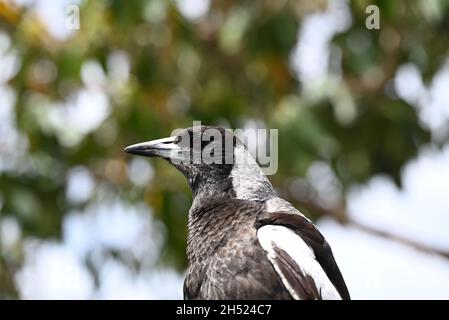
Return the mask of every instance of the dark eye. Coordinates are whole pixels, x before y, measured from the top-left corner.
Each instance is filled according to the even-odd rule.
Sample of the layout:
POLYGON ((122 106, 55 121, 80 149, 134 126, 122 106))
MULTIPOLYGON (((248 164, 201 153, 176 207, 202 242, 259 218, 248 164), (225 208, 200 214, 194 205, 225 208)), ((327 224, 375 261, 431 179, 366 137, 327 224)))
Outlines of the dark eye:
POLYGON ((178 144, 180 141, 181 143, 182 138, 179 134, 177 137, 176 135, 175 141, 174 139, 173 143, 178 144))
POLYGON ((190 133, 189 132, 185 132, 178 135, 173 142, 183 148, 191 148, 192 142, 192 137, 190 133))

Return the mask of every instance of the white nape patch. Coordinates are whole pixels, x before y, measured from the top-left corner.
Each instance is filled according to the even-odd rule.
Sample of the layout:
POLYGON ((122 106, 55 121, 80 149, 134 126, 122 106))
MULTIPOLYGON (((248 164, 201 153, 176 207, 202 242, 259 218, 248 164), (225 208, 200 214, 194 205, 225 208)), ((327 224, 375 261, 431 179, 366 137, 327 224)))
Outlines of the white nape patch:
POLYGON ((260 195, 258 191, 264 186, 270 185, 268 180, 251 154, 243 145, 237 145, 234 149, 234 162, 231 174, 233 189, 236 194, 236 199, 249 200, 255 200, 259 199, 260 195))
POLYGON ((321 266, 316 259, 313 251, 301 238, 288 228, 283 226, 267 225, 258 229, 257 234, 258 240, 262 247, 267 253, 267 255, 274 268, 280 277, 284 285, 294 299, 299 300, 301 299, 288 282, 286 278, 282 273, 275 260, 276 256, 273 246, 275 244, 279 248, 285 251, 297 264, 300 269, 306 274, 310 275, 314 280, 319 291, 321 291, 322 298, 325 300, 340 300, 341 298, 338 292, 325 273, 321 266))

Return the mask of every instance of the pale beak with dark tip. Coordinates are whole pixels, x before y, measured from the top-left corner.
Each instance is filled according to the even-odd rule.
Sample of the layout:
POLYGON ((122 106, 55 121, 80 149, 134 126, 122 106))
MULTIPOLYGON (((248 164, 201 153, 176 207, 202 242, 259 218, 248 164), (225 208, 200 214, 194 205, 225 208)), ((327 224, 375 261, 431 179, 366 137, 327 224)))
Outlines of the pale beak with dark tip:
POLYGON ((181 149, 175 142, 176 137, 167 137, 169 138, 164 138, 141 143, 130 145, 123 150, 128 153, 150 157, 158 157, 166 159, 174 159, 180 157, 182 154, 181 149))

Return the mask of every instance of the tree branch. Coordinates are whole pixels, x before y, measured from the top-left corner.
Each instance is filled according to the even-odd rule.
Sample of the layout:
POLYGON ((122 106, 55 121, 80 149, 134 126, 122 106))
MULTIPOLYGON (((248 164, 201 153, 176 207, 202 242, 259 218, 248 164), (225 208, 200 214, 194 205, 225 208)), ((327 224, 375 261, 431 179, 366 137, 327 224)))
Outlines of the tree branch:
POLYGON ((405 245, 427 254, 431 254, 440 256, 449 260, 449 251, 436 248, 427 245, 405 237, 401 236, 360 223, 349 217, 345 208, 343 205, 336 208, 325 208, 312 200, 298 202, 298 206, 303 208, 319 216, 326 216, 334 219, 343 225, 348 225, 354 227, 367 233, 405 245))
POLYGON ((423 244, 411 239, 397 235, 362 224, 353 220, 349 220, 347 224, 370 234, 394 241, 413 248, 427 254, 432 254, 441 256, 449 260, 449 251, 447 251, 436 248, 423 244))

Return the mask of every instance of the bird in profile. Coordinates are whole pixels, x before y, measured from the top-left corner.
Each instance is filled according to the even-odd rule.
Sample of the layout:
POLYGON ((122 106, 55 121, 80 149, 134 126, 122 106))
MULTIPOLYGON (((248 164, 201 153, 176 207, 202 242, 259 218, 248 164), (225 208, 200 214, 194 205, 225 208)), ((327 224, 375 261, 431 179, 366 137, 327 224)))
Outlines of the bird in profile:
POLYGON ((218 127, 204 126, 195 126, 180 131, 176 136, 135 144, 124 149, 127 153, 166 159, 187 177, 193 196, 192 206, 189 211, 187 250, 188 266, 183 289, 185 299, 295 299, 299 300, 350 299, 347 287, 328 243, 312 222, 285 200, 277 196, 271 184, 244 144, 229 130, 218 127))

